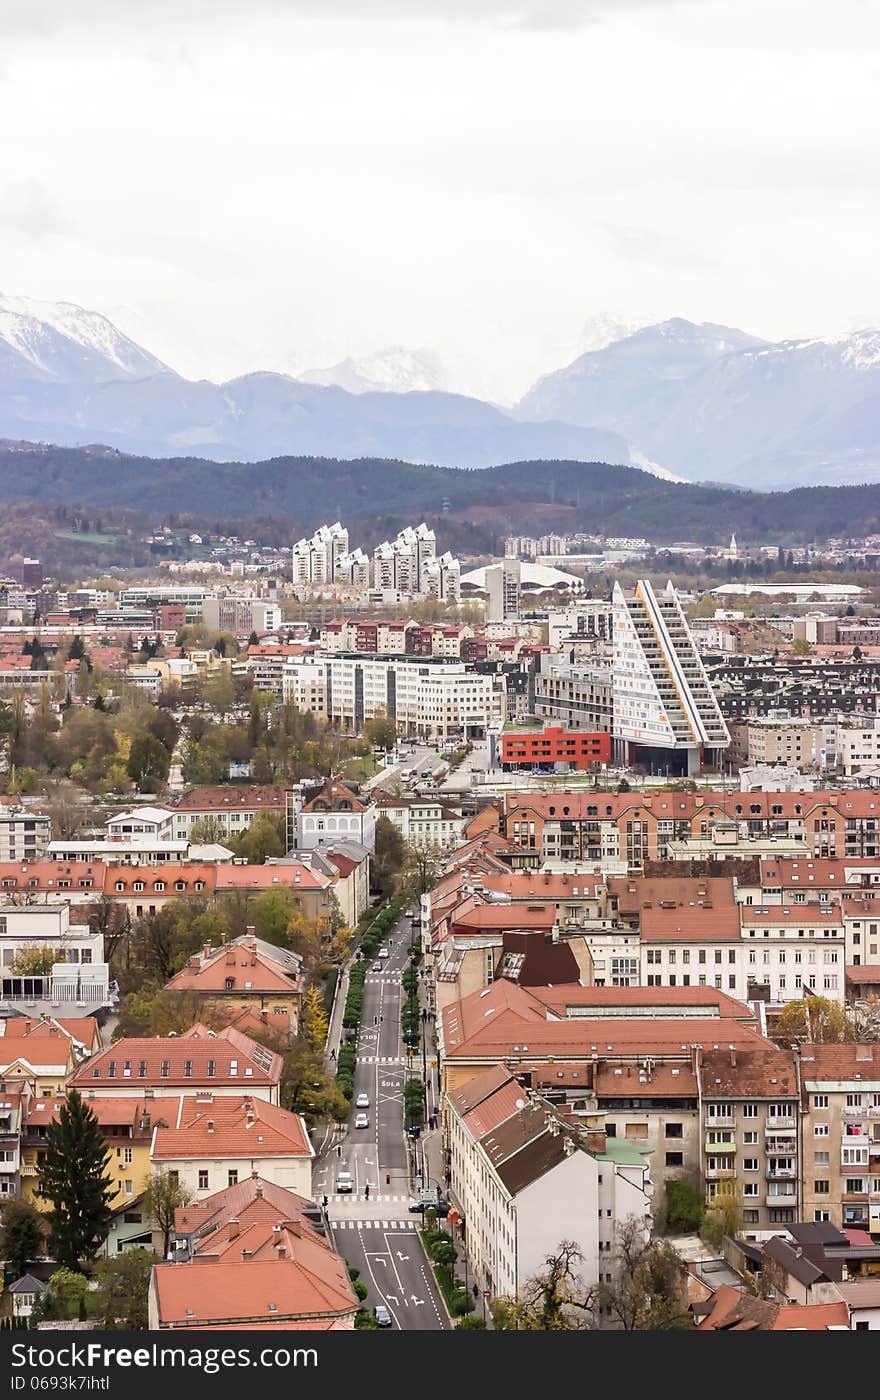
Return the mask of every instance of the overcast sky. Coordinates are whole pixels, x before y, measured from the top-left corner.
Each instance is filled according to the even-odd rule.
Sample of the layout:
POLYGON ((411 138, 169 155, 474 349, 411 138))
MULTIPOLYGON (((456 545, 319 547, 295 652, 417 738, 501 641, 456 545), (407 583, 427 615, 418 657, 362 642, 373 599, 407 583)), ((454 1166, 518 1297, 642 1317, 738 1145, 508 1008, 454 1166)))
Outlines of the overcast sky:
POLYGON ((880 5, 871 0, 508 0, 75 0, 0 0, 0 289, 10 294, 74 301, 105 312, 137 340, 187 375, 221 378, 263 367, 294 371, 393 346, 432 347, 472 374, 473 387, 510 396, 576 352, 584 322, 605 311, 644 321, 675 315, 723 322, 774 338, 827 333, 880 321, 877 252, 880 241, 880 5))

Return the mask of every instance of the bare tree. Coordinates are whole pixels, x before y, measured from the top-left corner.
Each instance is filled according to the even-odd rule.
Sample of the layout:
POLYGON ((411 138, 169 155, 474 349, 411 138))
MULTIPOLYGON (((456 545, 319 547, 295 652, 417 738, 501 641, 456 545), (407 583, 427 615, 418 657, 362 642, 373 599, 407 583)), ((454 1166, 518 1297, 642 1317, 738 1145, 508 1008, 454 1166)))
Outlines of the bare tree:
POLYGON ((173 1229, 176 1210, 189 1204, 192 1198, 190 1192, 181 1185, 176 1175, 164 1169, 154 1168, 151 1173, 144 1201, 144 1212, 163 1233, 163 1258, 167 1257, 171 1233, 173 1229))
POLYGON ((667 1240, 649 1240, 644 1220, 630 1215, 618 1229, 612 1282, 603 1281, 598 1288, 598 1301, 602 1316, 624 1330, 664 1330, 689 1325, 685 1291, 686 1268, 683 1259, 667 1240))
POLYGON ((546 1256, 544 1269, 527 1280, 516 1297, 499 1297, 493 1300, 491 1307, 493 1322, 497 1330, 588 1330, 592 1328, 595 1290, 584 1285, 578 1266, 583 1264, 584 1255, 574 1241, 562 1240, 553 1254, 546 1256))
POLYGON ((81 790, 73 783, 66 779, 48 780, 44 787, 45 795, 44 810, 51 820, 53 838, 59 839, 74 839, 88 823, 88 817, 81 798, 81 790))

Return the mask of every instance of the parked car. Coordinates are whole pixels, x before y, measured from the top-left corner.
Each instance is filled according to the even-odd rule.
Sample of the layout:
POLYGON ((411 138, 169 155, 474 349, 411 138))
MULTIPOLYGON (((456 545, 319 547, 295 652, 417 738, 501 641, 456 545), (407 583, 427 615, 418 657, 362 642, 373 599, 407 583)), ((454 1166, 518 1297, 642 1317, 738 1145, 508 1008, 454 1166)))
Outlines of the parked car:
POLYGON ((384 1328, 393 1326, 391 1315, 387 1307, 381 1304, 375 1306, 373 1312, 379 1327, 384 1328))
POLYGON ((438 1202, 435 1197, 429 1196, 424 1196, 416 1200, 412 1200, 409 1205, 408 1210, 411 1212, 418 1212, 423 1213, 429 1210, 433 1210, 439 1218, 445 1219, 448 1215, 449 1209, 449 1203, 444 1201, 438 1202))
POLYGON ((369 1119, 368 1114, 364 1112, 361 1112, 356 1114, 353 1125, 355 1129, 365 1129, 369 1127, 369 1119))
POLYGON ((336 1177, 336 1190, 338 1194, 353 1193, 353 1178, 350 1172, 346 1171, 339 1171, 336 1177))

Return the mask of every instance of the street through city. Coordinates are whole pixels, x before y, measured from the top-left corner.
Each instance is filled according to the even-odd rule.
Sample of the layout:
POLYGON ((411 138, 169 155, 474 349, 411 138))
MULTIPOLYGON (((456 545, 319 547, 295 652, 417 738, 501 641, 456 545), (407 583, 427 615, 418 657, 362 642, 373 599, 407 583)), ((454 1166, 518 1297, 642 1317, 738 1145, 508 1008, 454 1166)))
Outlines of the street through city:
MULTIPOLYGON (((314 1169, 315 1198, 328 1197, 327 1211, 336 1247, 349 1263, 360 1270, 360 1279, 370 1290, 363 1306, 370 1310, 378 1304, 385 1304, 396 1327, 402 1330, 444 1330, 450 1325, 417 1232, 422 1216, 408 1210, 413 1197, 409 1189, 403 1119, 403 1086, 408 1063, 401 1036, 402 974, 409 962, 410 920, 405 917, 396 924, 385 943, 390 957, 371 962, 364 984, 363 1006, 352 1107, 344 1137, 326 1144, 314 1169), (352 1178, 351 1194, 337 1191, 338 1173, 349 1172, 352 1178), (366 1112, 369 1127, 354 1128, 355 1117, 366 1112), (369 1108, 359 1110, 355 1104, 362 1093, 369 1097, 369 1108)), ((420 1057, 411 1062, 417 1073, 421 1068, 420 1057)))

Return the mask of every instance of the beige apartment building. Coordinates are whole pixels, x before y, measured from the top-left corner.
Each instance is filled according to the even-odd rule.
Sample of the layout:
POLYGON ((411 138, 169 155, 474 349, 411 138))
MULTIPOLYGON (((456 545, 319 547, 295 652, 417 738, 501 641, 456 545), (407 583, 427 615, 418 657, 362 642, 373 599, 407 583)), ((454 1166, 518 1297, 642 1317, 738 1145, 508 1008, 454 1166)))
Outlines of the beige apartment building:
POLYGON ((802 1095, 803 1220, 829 1223, 841 1228, 860 1228, 880 1232, 880 1045, 866 1044, 805 1045, 799 1054, 802 1095))
POLYGON ((771 1235, 798 1219, 799 1148, 798 1143, 799 1097, 796 1060, 792 1053, 766 1042, 753 1048, 733 1045, 703 1050, 697 1060, 702 1122, 702 1174, 709 1206, 723 1181, 737 1181, 743 1192, 743 1223, 745 1236, 758 1238, 771 1235))
POLYGON ((741 765, 770 764, 802 768, 815 767, 821 762, 822 750, 826 748, 824 727, 808 719, 801 719, 782 711, 734 725, 732 729, 731 757, 741 765))

